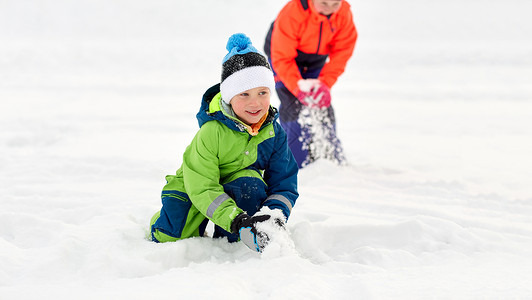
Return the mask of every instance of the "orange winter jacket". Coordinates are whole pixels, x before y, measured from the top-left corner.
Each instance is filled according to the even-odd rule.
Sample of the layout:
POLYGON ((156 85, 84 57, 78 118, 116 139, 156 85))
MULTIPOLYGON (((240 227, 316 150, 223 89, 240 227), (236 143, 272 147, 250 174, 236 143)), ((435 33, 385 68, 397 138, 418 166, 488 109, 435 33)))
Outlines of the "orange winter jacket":
POLYGON ((278 79, 296 96, 299 90, 297 85, 298 79, 307 78, 303 73, 310 69, 318 69, 322 68, 318 78, 331 88, 344 71, 347 62, 352 55, 357 38, 357 32, 353 19, 349 3, 343 1, 339 10, 328 17, 320 14, 315 9, 311 0, 292 0, 281 10, 273 24, 266 39, 265 50, 272 62, 272 66, 278 79))

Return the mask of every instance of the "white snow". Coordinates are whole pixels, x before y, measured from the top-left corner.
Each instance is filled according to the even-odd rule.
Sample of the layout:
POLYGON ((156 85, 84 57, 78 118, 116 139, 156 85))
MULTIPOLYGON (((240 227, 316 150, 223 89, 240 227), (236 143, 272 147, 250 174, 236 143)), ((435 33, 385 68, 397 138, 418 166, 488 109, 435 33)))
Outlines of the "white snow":
POLYGON ((197 129, 195 117, 203 91, 218 81, 226 40, 234 32, 245 32, 260 50, 267 30, 285 0, 172 1, 104 0, 7 0, 0 3, 0 299, 411 299, 532 299, 532 83, 532 22, 529 16, 532 2, 526 0, 374 1, 351 1, 360 37, 353 57, 332 92, 338 127, 349 164, 343 167, 321 160, 300 172, 300 197, 286 226, 296 248, 286 252, 278 245, 261 255, 250 251, 241 243, 230 244, 223 240, 198 238, 160 245, 145 240, 149 219, 160 206, 160 193, 165 175, 174 173, 181 163, 183 152, 197 129))

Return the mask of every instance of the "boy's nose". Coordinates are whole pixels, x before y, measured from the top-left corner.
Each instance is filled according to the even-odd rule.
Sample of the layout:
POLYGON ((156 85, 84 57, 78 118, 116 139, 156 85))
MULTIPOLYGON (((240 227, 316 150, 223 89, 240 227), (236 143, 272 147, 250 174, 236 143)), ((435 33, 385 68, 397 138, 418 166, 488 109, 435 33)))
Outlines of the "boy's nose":
POLYGON ((258 105, 259 103, 259 97, 255 96, 252 96, 250 100, 250 103, 254 105, 258 105))

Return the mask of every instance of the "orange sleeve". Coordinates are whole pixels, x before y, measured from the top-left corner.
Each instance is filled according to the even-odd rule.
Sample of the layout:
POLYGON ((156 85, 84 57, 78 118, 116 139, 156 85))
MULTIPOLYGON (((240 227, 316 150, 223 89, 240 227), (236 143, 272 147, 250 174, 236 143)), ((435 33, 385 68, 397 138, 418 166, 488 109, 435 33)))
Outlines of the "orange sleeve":
POLYGON ((271 42, 271 53, 272 65, 277 75, 289 91, 296 95, 298 90, 297 82, 302 78, 296 63, 297 51, 298 43, 300 39, 299 34, 303 23, 297 19, 300 15, 299 9, 294 2, 290 2, 282 9, 275 21, 272 33, 271 42))
POLYGON ((344 71, 348 61, 352 55, 358 35, 357 32, 350 9, 346 8, 339 19, 338 32, 329 45, 329 62, 325 64, 320 74, 319 79, 329 87, 332 87, 336 82, 338 78, 344 71))

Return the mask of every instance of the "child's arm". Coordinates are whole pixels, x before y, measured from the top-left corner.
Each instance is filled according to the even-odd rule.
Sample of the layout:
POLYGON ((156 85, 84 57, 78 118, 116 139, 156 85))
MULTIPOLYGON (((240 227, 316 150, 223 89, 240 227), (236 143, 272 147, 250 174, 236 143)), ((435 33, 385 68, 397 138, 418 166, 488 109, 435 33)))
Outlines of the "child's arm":
POLYGON ((204 215, 216 224, 225 230, 231 232, 231 225, 235 217, 243 212, 236 204, 224 191, 223 187, 220 183, 220 171, 218 163, 219 141, 218 122, 207 122, 202 126, 185 152, 183 159, 183 172, 185 188, 188 195, 195 207, 204 215))
POLYGON ((295 59, 298 55, 297 50, 298 45, 300 28, 302 24, 296 11, 297 10, 291 2, 279 14, 274 24, 274 27, 272 32, 271 53, 272 66, 280 79, 289 91, 296 95, 297 95, 298 89, 297 83, 302 77, 300 73, 295 59))
POLYGON ((353 53, 358 34, 350 10, 348 10, 342 18, 343 24, 339 26, 338 31, 334 38, 329 45, 329 61, 324 66, 320 74, 319 79, 323 82, 330 88, 336 83, 337 79, 344 71, 347 63, 353 53))
POLYGON ((298 166, 287 144, 287 138, 285 132, 276 121, 274 127, 276 135, 275 147, 270 160, 269 166, 264 173, 264 179, 268 186, 268 197, 263 205, 273 209, 280 209, 288 220, 293 206, 294 206, 299 194, 297 190, 297 180, 298 166))

